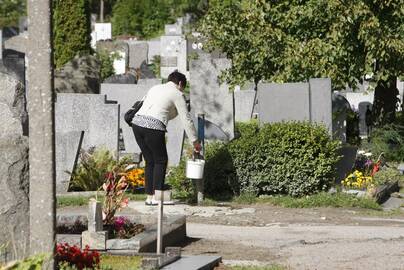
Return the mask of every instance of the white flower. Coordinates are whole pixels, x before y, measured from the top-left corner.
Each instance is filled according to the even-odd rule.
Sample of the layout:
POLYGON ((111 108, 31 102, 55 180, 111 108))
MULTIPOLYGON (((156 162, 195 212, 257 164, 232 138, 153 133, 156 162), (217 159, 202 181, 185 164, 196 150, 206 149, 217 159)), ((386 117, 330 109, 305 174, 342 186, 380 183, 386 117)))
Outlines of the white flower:
POLYGON ((371 157, 372 155, 372 153, 370 152, 368 152, 364 154, 366 157, 371 157))
POLYGON ((364 155, 366 152, 363 150, 359 150, 357 153, 360 155, 364 155))

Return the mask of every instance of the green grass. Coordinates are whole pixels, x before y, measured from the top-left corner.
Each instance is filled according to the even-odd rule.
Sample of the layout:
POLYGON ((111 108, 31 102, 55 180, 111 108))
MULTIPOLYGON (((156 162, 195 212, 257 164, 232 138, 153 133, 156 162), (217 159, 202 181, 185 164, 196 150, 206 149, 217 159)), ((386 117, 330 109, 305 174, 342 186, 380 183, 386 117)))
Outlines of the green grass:
POLYGON ((376 210, 382 210, 381 206, 377 204, 374 200, 367 198, 357 198, 351 195, 342 193, 331 194, 323 192, 313 195, 299 198, 295 198, 290 196, 262 196, 258 197, 258 198, 248 194, 242 195, 234 199, 235 203, 245 204, 262 203, 268 203, 273 205, 278 206, 289 208, 312 208, 316 207, 355 208, 362 208, 376 210))
POLYGON ((118 256, 106 255, 102 255, 100 261, 100 268, 103 269, 124 270, 136 270, 140 269, 141 261, 142 257, 138 256, 118 256))
MULTIPOLYGON (((94 198, 96 196, 82 196, 79 195, 75 196, 58 196, 57 199, 57 208, 59 208, 71 206, 82 206, 87 205, 90 198, 94 198)), ((127 193, 126 195, 130 200, 137 201, 145 200, 147 195, 143 194, 137 194, 127 193)), ((104 196, 100 195, 99 194, 98 199, 98 200, 102 201, 104 200, 104 196)))

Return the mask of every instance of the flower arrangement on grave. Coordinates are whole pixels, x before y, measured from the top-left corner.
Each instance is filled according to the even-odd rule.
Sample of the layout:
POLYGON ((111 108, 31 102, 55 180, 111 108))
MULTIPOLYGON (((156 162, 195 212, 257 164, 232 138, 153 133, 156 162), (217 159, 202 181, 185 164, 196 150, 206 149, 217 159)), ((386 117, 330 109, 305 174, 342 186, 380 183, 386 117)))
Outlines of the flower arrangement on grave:
POLYGON ((103 218, 104 224, 113 224, 114 218, 116 212, 121 210, 128 205, 129 199, 125 196, 125 192, 129 186, 126 172, 119 166, 115 166, 110 172, 106 173, 105 178, 105 183, 101 186, 105 193, 105 196, 103 206, 103 218))
POLYGON ((121 216, 120 217, 116 217, 114 218, 113 227, 113 234, 115 238, 127 239, 132 237, 135 235, 140 233, 144 231, 144 225, 131 222, 128 218, 121 216))
POLYGON ((143 168, 133 168, 128 171, 126 175, 129 183, 133 188, 137 188, 144 187, 145 183, 144 173, 145 173, 143 168))
POLYGON ((342 181, 342 185, 347 188, 358 189, 362 190, 369 189, 373 189, 375 186, 374 177, 373 179, 374 174, 380 170, 381 162, 381 154, 376 161, 372 160, 372 153, 363 151, 358 151, 358 153, 355 162, 354 168, 354 172, 350 174, 342 181))
POLYGON ((90 251, 88 245, 82 250, 76 246, 71 246, 66 243, 62 244, 57 244, 56 249, 56 260, 58 263, 60 269, 65 269, 69 267, 74 267, 79 270, 86 269, 99 269, 100 258, 100 254, 95 251, 90 251))

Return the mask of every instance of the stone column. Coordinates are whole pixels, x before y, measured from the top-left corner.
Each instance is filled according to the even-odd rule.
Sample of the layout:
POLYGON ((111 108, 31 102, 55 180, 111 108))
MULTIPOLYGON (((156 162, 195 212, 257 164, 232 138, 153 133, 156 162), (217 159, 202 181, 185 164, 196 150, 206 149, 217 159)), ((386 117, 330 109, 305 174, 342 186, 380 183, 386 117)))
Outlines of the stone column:
POLYGON ((29 127, 30 201, 30 250, 31 254, 42 253, 53 253, 55 244, 55 160, 54 115, 53 80, 52 37, 51 19, 52 17, 51 0, 28 0, 28 16, 29 44, 27 50, 28 59, 29 63, 28 68, 28 75, 30 86, 28 97, 29 127))

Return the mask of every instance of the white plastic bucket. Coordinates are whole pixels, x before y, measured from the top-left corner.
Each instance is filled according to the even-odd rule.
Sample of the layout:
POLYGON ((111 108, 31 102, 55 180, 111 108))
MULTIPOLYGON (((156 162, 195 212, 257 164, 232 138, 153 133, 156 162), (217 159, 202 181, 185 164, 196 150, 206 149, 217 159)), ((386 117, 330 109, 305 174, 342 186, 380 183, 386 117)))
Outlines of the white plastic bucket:
POLYGON ((187 161, 186 168, 186 177, 190 179, 202 179, 204 170, 205 160, 200 159, 196 159, 194 160, 190 159, 187 161))

